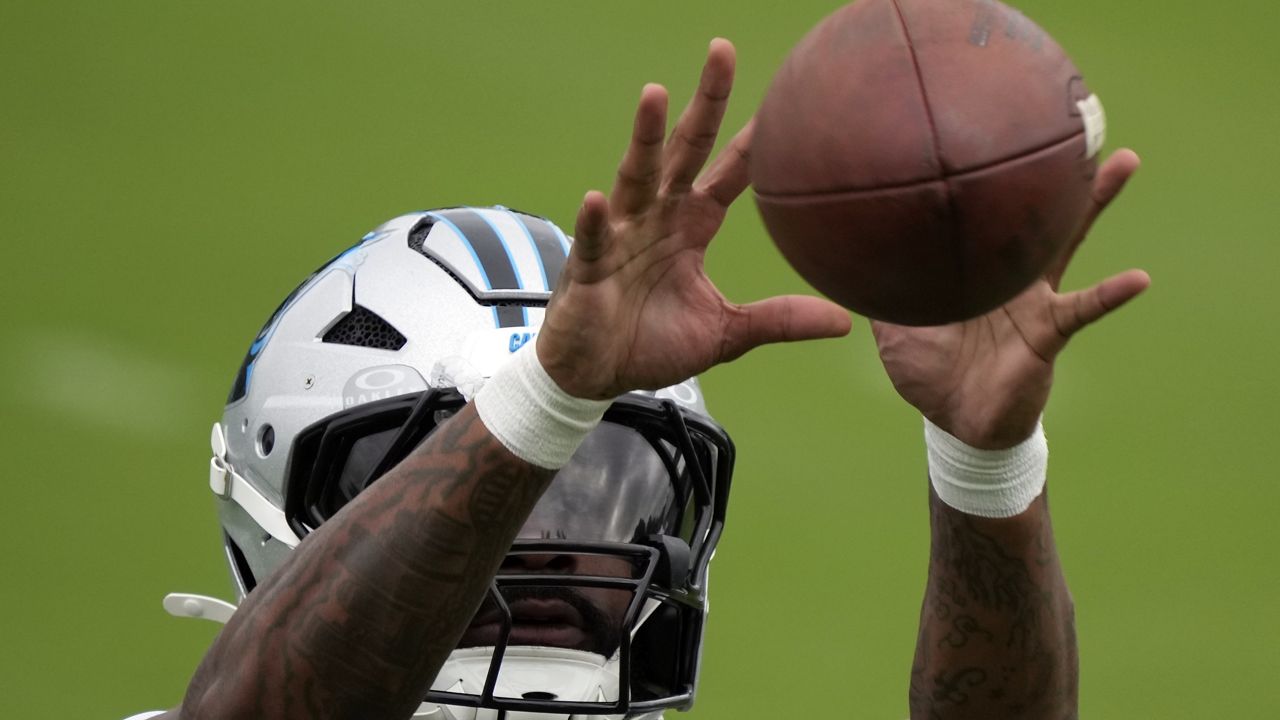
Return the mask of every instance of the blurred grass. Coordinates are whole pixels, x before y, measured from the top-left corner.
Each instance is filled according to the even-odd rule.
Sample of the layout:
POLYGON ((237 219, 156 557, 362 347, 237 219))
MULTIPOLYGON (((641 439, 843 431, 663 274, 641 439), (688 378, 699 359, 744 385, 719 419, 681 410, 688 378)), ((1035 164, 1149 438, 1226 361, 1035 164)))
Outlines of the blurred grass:
MULTIPOLYGON (((789 46, 835 3, 474 3, 14 2, 0 6, 0 211, 6 238, 3 449, 8 479, 0 591, 0 717, 114 716, 176 703, 214 628, 164 616, 158 599, 170 589, 229 594, 203 471, 208 431, 247 343, 265 316, 309 269, 389 216, 434 205, 499 202, 548 214, 569 227, 582 191, 609 185, 642 82, 668 83, 677 107, 692 89, 707 40, 724 34, 740 47, 740 78, 727 126, 744 122, 789 46)), ((1132 265, 1149 269, 1156 283, 1145 298, 1080 338, 1062 360, 1049 416, 1056 528, 1080 615, 1083 717, 1268 717, 1280 712, 1280 631, 1276 472, 1266 457, 1278 388, 1276 292, 1280 91, 1271 76, 1280 63, 1274 3, 1027 1, 1019 5, 1067 46, 1108 108, 1111 148, 1129 144, 1144 154, 1144 169, 1093 235, 1067 282, 1077 286, 1132 265)), ((861 322, 850 340, 764 349, 705 378, 713 409, 742 449, 728 529, 718 560, 697 719, 822 714, 901 718, 927 549, 919 419, 892 394, 861 322)), ((740 203, 708 259, 710 273, 734 299, 805 289, 769 244, 749 202, 740 203)))

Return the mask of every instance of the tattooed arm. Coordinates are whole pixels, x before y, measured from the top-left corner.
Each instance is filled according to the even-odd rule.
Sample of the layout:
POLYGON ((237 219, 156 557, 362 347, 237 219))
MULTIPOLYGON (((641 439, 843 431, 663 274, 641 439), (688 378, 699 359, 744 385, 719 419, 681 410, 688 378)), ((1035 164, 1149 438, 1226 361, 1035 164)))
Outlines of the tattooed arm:
POLYGON ((408 718, 470 621, 509 546, 553 474, 516 458, 490 434, 469 404, 398 465, 300 544, 284 567, 251 593, 213 645, 191 683, 181 709, 182 718, 408 718))
POLYGON ((930 488, 930 512, 932 535, 930 566, 910 684, 909 698, 912 718, 1052 718, 1060 720, 1077 717, 1078 662, 1072 603, 1056 552, 1046 496, 1041 494, 1024 513, 1012 518, 992 519, 968 515, 944 504, 930 488))
MULTIPOLYGON (((932 539, 928 579, 909 694, 912 717, 918 720, 1074 718, 1077 705, 1077 655, 1071 601, 1056 553, 1046 498, 1041 496, 1020 516, 991 520, 961 513, 942 502, 930 489, 932 539)), ((884 367, 899 393, 933 423, 970 446, 985 449, 1011 448, 1030 436, 1046 406, 1053 378, 1053 362, 1075 333, 1139 295, 1151 282, 1145 272, 1131 269, 1078 292, 1058 292, 1062 276, 1093 221, 1116 196, 1139 165, 1134 152, 1121 149, 1099 168, 1093 187, 1093 206, 1075 242, 1045 277, 1004 306, 984 316, 948 326, 924 328, 872 323, 884 367)))
MULTIPOLYGON (((442 426, 407 458, 301 543, 282 567, 249 595, 202 662, 180 709, 168 717, 266 720, 346 718, 409 718, 471 619, 509 546, 553 474, 518 459, 494 438, 469 405, 442 426)), ((667 94, 662 86, 646 85, 612 194, 588 193, 580 208, 573 244, 535 345, 542 366, 563 391, 580 398, 608 399, 634 389, 667 387, 766 343, 845 335, 851 326, 847 312, 830 302, 810 297, 774 297, 743 306, 727 301, 706 276, 702 260, 730 205, 748 185, 749 124, 699 176, 713 149, 732 83, 736 53, 726 40, 711 43, 697 93, 666 140, 667 94)))

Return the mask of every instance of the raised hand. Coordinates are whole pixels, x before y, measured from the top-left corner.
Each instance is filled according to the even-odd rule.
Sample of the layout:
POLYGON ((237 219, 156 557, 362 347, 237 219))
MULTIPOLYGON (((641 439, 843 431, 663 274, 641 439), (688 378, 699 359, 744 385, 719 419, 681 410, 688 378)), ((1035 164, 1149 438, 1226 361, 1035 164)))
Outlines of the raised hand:
POLYGON ((1067 267, 1097 216, 1114 200, 1139 165, 1139 157, 1129 149, 1119 150, 1101 166, 1093 186, 1092 206, 1083 227, 1059 262, 1040 280, 1004 306, 976 319, 939 327, 907 327, 878 322, 871 324, 883 363, 897 391, 931 421, 972 446, 991 449, 1010 447, 1029 437, 1048 400, 1054 360, 1075 333, 1125 304, 1147 288, 1151 279, 1141 270, 1128 270, 1083 290, 1061 293, 1058 286, 1067 267))
POLYGON ((728 40, 716 39, 711 44, 696 95, 680 117, 669 139, 665 137, 668 96, 663 86, 650 84, 642 90, 630 144, 621 162, 611 196, 589 191, 579 211, 574 243, 537 341, 537 353, 548 373, 567 393, 583 398, 609 398, 634 389, 653 389, 673 384, 766 343, 846 335, 851 325, 847 311, 828 301, 808 296, 779 296, 740 306, 725 299, 704 273, 705 252, 731 205, 748 184, 747 162, 752 126, 749 122, 699 177, 714 146, 732 86, 736 53, 728 40))

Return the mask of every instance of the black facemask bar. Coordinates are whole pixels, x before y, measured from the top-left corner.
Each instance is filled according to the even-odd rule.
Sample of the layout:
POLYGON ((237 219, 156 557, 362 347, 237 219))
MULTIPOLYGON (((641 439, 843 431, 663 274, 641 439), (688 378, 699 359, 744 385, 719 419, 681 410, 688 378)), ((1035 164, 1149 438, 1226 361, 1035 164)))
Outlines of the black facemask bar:
MULTIPOLYGON (((487 594, 502 612, 502 631, 493 655, 484 692, 479 695, 432 691, 426 699, 434 703, 565 714, 620 714, 691 706, 696 683, 704 616, 706 568, 723 529, 734 458, 733 443, 719 426, 697 414, 686 414, 675 402, 632 393, 614 402, 603 419, 639 432, 656 450, 673 482, 683 486, 681 503, 690 501, 695 510, 687 541, 663 532, 635 539, 632 543, 552 540, 516 541, 509 556, 540 553, 625 556, 641 563, 639 576, 628 578, 545 573, 499 574, 487 594), (501 588, 523 586, 622 588, 633 593, 621 631, 619 653, 619 696, 615 702, 583 702, 497 697, 493 695, 513 618, 500 593, 501 588), (633 649, 631 636, 647 597, 662 603, 636 636, 639 647, 633 649)), ((300 539, 316 528, 419 445, 436 427, 466 404, 465 398, 452 388, 413 393, 370 403, 336 413, 298 433, 290 453, 285 482, 285 511, 288 522, 300 539)))
MULTIPOLYGON (((657 548, 631 544, 560 541, 516 541, 508 556, 533 555, 605 555, 630 560, 639 572, 633 577, 575 575, 560 573, 539 573, 499 574, 489 588, 488 598, 499 610, 500 629, 483 689, 479 695, 432 690, 425 696, 428 703, 489 708, 503 710, 571 714, 623 714, 632 711, 670 707, 670 703, 658 705, 651 701, 633 702, 630 693, 632 667, 631 634, 649 597, 655 571, 659 567, 661 551, 657 548), (514 621, 513 615, 501 592, 503 588, 548 586, 621 589, 633 594, 621 622, 620 644, 618 649, 619 695, 615 702, 565 701, 503 697, 494 694, 514 621)), ((692 687, 684 694, 691 699, 692 687)))
POLYGON ((461 395, 451 389, 408 394, 359 406, 334 414, 304 429, 295 440, 289 456, 285 488, 285 514, 291 527, 300 539, 331 517, 362 490, 400 461, 444 420, 466 404, 461 395), (353 450, 374 437, 385 441, 367 449, 375 451, 365 464, 368 469, 355 477, 343 477, 353 450))

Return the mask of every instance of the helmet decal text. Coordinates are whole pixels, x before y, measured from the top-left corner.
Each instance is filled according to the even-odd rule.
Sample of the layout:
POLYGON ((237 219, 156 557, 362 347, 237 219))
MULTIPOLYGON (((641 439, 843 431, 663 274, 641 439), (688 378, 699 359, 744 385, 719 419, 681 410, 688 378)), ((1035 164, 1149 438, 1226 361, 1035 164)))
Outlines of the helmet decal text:
POLYGON ((420 374, 413 368, 403 365, 386 365, 366 369, 351 377, 344 387, 342 396, 344 409, 413 392, 424 390, 427 386, 420 374))

